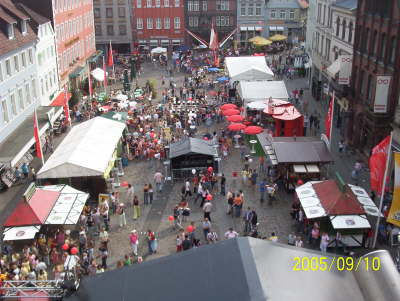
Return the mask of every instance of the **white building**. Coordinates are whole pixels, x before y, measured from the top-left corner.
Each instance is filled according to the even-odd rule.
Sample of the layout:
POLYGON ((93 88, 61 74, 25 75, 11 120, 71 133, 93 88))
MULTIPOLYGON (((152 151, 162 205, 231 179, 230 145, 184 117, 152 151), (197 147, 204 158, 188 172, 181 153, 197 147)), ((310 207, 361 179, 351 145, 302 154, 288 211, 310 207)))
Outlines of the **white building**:
POLYGON ((53 30, 51 21, 33 11, 29 8, 21 4, 20 8, 31 18, 31 24, 37 35, 36 51, 37 65, 38 79, 40 102, 43 106, 49 105, 56 96, 59 90, 59 86, 57 70, 57 62, 55 40, 55 34, 53 30))

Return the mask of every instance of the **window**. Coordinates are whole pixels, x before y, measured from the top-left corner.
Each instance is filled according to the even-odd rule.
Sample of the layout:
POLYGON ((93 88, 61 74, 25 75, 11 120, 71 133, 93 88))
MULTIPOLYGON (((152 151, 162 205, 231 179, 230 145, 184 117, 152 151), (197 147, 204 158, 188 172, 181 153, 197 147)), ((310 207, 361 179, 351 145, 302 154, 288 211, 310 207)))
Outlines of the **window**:
POLYGON ((325 56, 326 60, 328 60, 329 62, 330 58, 330 51, 331 41, 328 39, 326 39, 325 48, 326 49, 325 52, 325 56))
POLYGON ((156 21, 156 29, 162 29, 162 25, 161 18, 157 18, 156 21))
POLYGON ((261 7, 261 3, 257 3, 256 6, 256 14, 255 12, 256 16, 261 16, 262 12, 261 7))
POLYGON ((107 35, 112 35, 110 36, 114 35, 114 26, 112 25, 107 25, 107 35))
POLYGON ((294 10, 290 10, 289 13, 289 19, 293 20, 295 17, 295 11, 294 10))
POLYGON ((141 18, 137 18, 137 25, 136 23, 137 29, 143 29, 143 19, 141 18))
POLYGON ((12 113, 13 116, 16 116, 17 114, 17 110, 15 96, 14 94, 11 94, 10 98, 12 113))
POLYGON ((6 71, 6 75, 9 76, 13 75, 12 74, 11 68, 11 64, 9 59, 8 58, 5 62, 6 71))
POLYGON ((156 7, 160 7, 161 5, 161 0, 156 0, 156 7))
POLYGON ((118 16, 122 18, 124 18, 126 16, 125 7, 119 7, 118 10, 118 16))
POLYGON ((199 11, 200 9, 200 2, 198 1, 193 1, 193 11, 199 11))
POLYGON ((169 7, 169 0, 164 0, 164 7, 169 7))
POLYGON ((146 3, 147 8, 151 8, 152 6, 152 0, 147 0, 146 3))
POLYGON ((147 18, 147 29, 153 29, 153 19, 151 18, 147 18))
POLYGON ((176 29, 180 29, 180 17, 175 17, 174 20, 174 28, 176 29))
POLYGON ((21 31, 24 36, 27 32, 27 22, 26 20, 22 20, 21 23, 21 31))
POLYGON ((188 1, 188 11, 193 11, 193 1, 188 1))
POLYGON ((189 26, 192 27, 198 27, 198 23, 199 19, 197 16, 190 16, 189 19, 189 26))
POLYGON ((142 6, 142 0, 136 0, 136 6, 137 8, 141 8, 142 6))
POLYGON ((108 18, 112 18, 113 16, 113 8, 106 8, 106 17, 108 18))
POLYGON ((367 88, 367 93, 366 91, 367 98, 369 101, 369 103, 371 103, 372 97, 372 76, 370 75, 368 75, 367 88))
POLYGON ((208 9, 207 1, 203 1, 202 4, 202 9, 203 11, 207 11, 208 9))
MULTIPOLYGON (((175 0, 175 7, 179 7, 180 5, 180 0, 175 0)), ((180 21, 179 19, 179 23, 180 25, 180 21)))
POLYGON ((385 59, 386 49, 386 35, 384 34, 382 34, 381 41, 380 59, 380 61, 383 61, 385 59))
POLYGON ((229 10, 229 1, 225 0, 217 0, 216 5, 217 10, 221 10, 224 11, 229 10))
POLYGON ((336 36, 339 37, 340 27, 340 19, 341 18, 337 17, 336 22, 336 36))
POLYGON ((397 40, 395 36, 393 36, 391 40, 391 46, 390 53, 389 57, 391 65, 392 64, 394 64, 396 59, 396 52, 397 40))
POLYGON ((25 105, 23 97, 23 93, 22 89, 19 89, 18 92, 18 101, 21 112, 23 109, 24 111, 25 105))
POLYGON ((94 17, 96 18, 100 18, 101 17, 101 13, 100 8, 94 8, 94 17))
POLYGON ((379 44, 377 39, 378 35, 376 30, 375 30, 372 36, 372 41, 371 39, 369 47, 370 49, 370 55, 376 57, 378 49, 379 44))
POLYGON ((276 17, 276 10, 271 10, 271 15, 270 13, 271 19, 275 19, 276 17))
POLYGON ((2 103, 2 108, 3 120, 5 123, 9 122, 8 108, 7 104, 7 100, 5 99, 3 99, 1 103, 2 103))
POLYGON ((248 4, 248 8, 247 12, 249 13, 246 13, 250 16, 253 16, 254 14, 254 4, 250 3, 248 4))
POLYGON ((23 68, 25 68, 27 63, 26 60, 26 54, 27 53, 23 52, 21 54, 21 63, 23 68))
POLYGON ((171 18, 168 17, 164 18, 164 29, 170 29, 170 19, 171 18))
POLYGON ((14 37, 14 24, 8 24, 8 37, 9 39, 13 39, 14 37))
POLYGON ((326 11, 326 5, 323 5, 323 13, 322 18, 323 16, 322 24, 325 25, 326 11))
POLYGON ((102 34, 102 29, 101 25, 95 25, 95 33, 97 36, 101 36, 102 34))
POLYGON ((346 20, 343 20, 342 25, 342 35, 341 39, 344 40, 345 40, 346 30, 347 25, 346 20))
POLYGON ((127 29, 126 25, 119 25, 119 35, 127 35, 127 29))
POLYGON ((246 16, 246 3, 242 2, 241 5, 241 16, 246 16))
POLYGON ((18 72, 20 71, 19 67, 19 63, 18 56, 14 56, 13 60, 14 62, 14 69, 17 73, 18 72))
POLYGON ((286 19, 286 11, 284 10, 280 10, 280 19, 286 19))
POLYGON ((349 25, 349 29, 348 42, 351 43, 352 43, 353 36, 353 32, 354 28, 353 22, 350 22, 349 25))
POLYGON ((317 22, 320 23, 321 21, 321 19, 322 5, 320 2, 318 5, 317 18, 317 22))

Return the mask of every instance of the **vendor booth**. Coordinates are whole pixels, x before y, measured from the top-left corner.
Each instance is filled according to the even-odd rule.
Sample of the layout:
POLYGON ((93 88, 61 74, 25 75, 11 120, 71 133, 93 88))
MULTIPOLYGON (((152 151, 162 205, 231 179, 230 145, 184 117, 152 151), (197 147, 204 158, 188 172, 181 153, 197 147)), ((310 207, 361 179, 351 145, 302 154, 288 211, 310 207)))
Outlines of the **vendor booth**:
POLYGON ((215 172, 218 172, 219 168, 218 163, 219 161, 217 149, 211 142, 195 138, 186 138, 174 143, 170 144, 169 152, 170 166, 173 178, 181 178, 190 177, 192 169, 201 170, 205 170, 209 167, 213 167, 215 172))
POLYGON ((45 183, 69 183, 74 187, 90 192, 93 197, 97 198, 98 193, 106 192, 106 181, 115 167, 118 156, 121 152, 121 137, 126 126, 125 123, 120 122, 101 117, 97 117, 80 124, 72 128, 71 130, 37 174, 37 178, 45 183))
POLYGON ((274 137, 267 131, 257 134, 258 146, 271 163, 272 167, 276 169, 278 175, 280 175, 287 190, 292 191, 296 186, 297 181, 300 179, 304 182, 314 180, 319 180, 322 176, 321 168, 333 161, 332 155, 325 142, 315 137, 274 137))
POLYGON ((247 56, 240 57, 225 57, 225 68, 228 75, 232 82, 239 81, 254 81, 273 80, 274 76, 273 72, 267 65, 265 57, 247 56))
MULTIPOLYGON (((300 202, 301 208, 304 212, 307 219, 315 221, 320 221, 324 230, 328 232, 331 237, 336 237, 336 232, 341 232, 341 243, 347 246, 362 246, 363 236, 364 232, 372 227, 367 218, 368 215, 375 216, 379 216, 379 211, 375 204, 370 198, 368 194, 363 188, 349 184, 343 185, 338 183, 333 180, 326 181, 319 181, 309 182, 296 188, 296 195, 300 202)), ((332 240, 329 246, 335 246, 337 242, 332 240)))
POLYGON ((252 102, 259 101, 265 101, 271 98, 275 100, 281 100, 288 101, 289 97, 286 86, 284 81, 240 81, 237 87, 237 94, 242 101, 245 108, 247 108, 248 104, 252 102))
POLYGON ((27 240, 33 239, 38 231, 40 231, 42 226, 47 225, 77 225, 82 211, 89 196, 89 194, 83 192, 75 189, 67 185, 36 186, 32 183, 24 194, 22 199, 14 210, 4 223, 4 241, 27 240))

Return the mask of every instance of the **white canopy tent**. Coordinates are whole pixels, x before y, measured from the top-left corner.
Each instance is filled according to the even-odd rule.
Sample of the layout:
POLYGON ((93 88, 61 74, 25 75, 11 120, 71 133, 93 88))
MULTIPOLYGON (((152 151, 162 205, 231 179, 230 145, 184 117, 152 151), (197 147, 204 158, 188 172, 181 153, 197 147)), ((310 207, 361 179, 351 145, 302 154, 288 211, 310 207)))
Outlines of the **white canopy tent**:
MULTIPOLYGON (((95 69, 91 71, 92 76, 98 81, 104 81, 104 70, 100 68, 95 68, 95 69)), ((108 75, 108 72, 106 72, 106 75, 108 75)))
POLYGON ((159 54, 166 53, 167 51, 167 49, 165 48, 159 47, 157 47, 151 50, 151 54, 159 54))
POLYGON ((100 117, 96 117, 72 128, 71 130, 62 142, 40 170, 37 175, 38 179, 55 178, 85 177, 96 176, 103 176, 113 156, 113 154, 125 128, 125 124, 120 122, 100 117))
POLYGON ((248 103, 258 101, 265 101, 270 98, 275 99, 283 100, 288 101, 289 97, 286 86, 284 81, 240 81, 237 89, 239 95, 243 101, 246 108, 248 103))
POLYGON ((274 76, 273 72, 268 66, 266 62, 265 57, 249 56, 245 56, 241 57, 225 57, 225 64, 226 70, 228 74, 232 81, 242 81, 273 80, 274 76))

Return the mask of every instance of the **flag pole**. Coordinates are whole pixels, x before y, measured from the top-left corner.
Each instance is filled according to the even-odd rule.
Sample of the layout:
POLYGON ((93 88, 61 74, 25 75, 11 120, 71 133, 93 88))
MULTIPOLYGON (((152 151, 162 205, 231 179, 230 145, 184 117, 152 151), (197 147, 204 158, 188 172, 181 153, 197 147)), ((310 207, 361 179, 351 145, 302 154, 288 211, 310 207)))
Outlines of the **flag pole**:
MULTIPOLYGON (((114 85, 116 82, 115 69, 113 57, 112 58, 112 69, 113 71, 114 85)), ((113 55, 113 53, 111 41, 110 39, 110 53, 112 57, 113 55)))
POLYGON ((104 83, 104 89, 106 96, 107 94, 107 75, 106 70, 107 70, 105 62, 105 55, 103 55, 103 63, 104 79, 103 77, 104 83))
POLYGON ((34 135, 37 141, 35 142, 39 144, 40 145, 36 147, 36 151, 38 151, 39 149, 40 154, 35 154, 38 156, 40 156, 42 162, 42 166, 44 166, 45 160, 44 162, 44 157, 42 149, 40 135, 38 122, 37 117, 36 107, 34 107, 34 135))
MULTIPOLYGON (((335 98, 335 91, 333 91, 332 98, 332 102, 331 106, 332 106, 331 118, 330 131, 329 135, 331 136, 329 136, 330 144, 333 144, 332 143, 332 136, 333 122, 334 118, 335 98)), ((332 145, 331 145, 331 149, 332 149, 332 145)))
POLYGON ((385 169, 383 181, 381 194, 380 197, 379 210, 377 219, 376 223, 374 236, 372 248, 375 248, 377 239, 378 232, 383 204, 383 200, 384 198, 386 185, 387 177, 391 155, 391 148, 392 144, 393 132, 391 132, 390 136, 390 140, 387 153, 387 156, 385 169))

